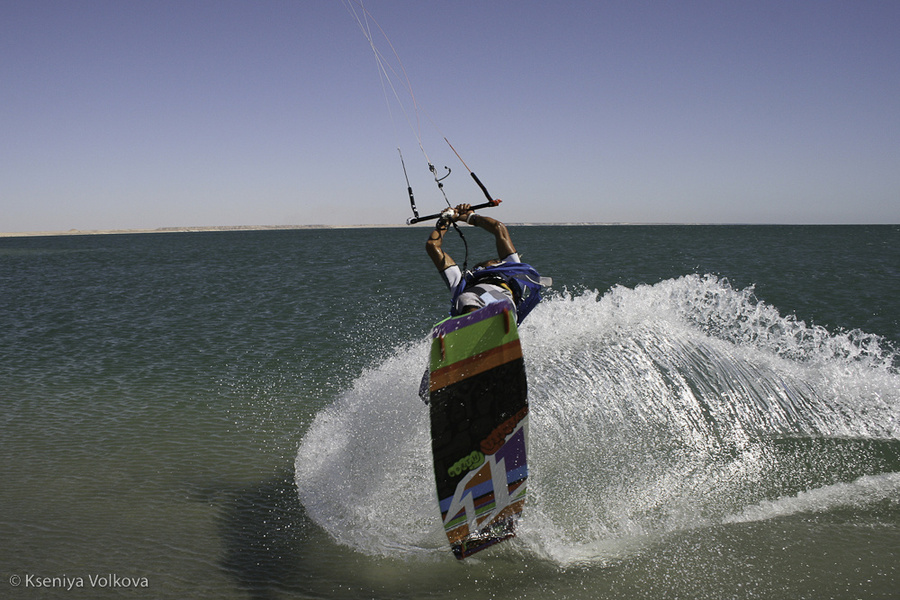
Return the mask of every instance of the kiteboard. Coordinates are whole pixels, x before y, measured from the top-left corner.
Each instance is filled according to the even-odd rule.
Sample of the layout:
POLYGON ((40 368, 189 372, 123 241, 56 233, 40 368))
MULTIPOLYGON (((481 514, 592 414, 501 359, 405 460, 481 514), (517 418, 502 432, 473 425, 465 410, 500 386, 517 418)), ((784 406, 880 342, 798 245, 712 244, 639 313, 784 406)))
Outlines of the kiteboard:
POLYGON ((429 385, 431 433, 437 491, 443 525, 454 555, 462 559, 515 535, 515 527, 525 502, 528 471, 526 457, 528 419, 527 386, 523 357, 512 304, 497 301, 469 314, 445 319, 432 329, 429 385))

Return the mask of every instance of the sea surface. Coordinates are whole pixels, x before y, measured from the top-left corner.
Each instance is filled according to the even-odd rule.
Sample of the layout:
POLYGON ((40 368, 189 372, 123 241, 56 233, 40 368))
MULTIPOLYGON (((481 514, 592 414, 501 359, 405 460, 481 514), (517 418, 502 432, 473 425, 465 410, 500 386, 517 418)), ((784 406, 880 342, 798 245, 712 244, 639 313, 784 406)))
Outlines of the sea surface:
MULTIPOLYGON (((448 293, 423 250, 429 229, 399 228, 100 235, 0 239, 0 598, 435 599, 483 598, 586 599, 864 599, 900 596, 900 226, 524 226, 510 228, 521 256, 555 283, 520 329, 528 374, 531 409, 529 497, 516 538, 461 562, 452 557, 442 531, 431 470, 427 410, 417 396, 431 326, 447 313, 448 293)), ((493 244, 484 231, 465 228, 469 265, 491 255, 493 244)), ((467 253, 460 240, 450 237, 446 246, 459 263, 467 253)))

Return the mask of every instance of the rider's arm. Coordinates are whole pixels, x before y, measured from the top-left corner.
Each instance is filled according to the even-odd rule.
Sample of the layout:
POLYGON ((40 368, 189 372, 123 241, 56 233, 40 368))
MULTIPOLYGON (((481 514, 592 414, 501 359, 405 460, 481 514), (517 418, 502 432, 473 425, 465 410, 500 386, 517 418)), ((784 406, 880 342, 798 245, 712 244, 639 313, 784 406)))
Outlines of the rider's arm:
POLYGON ((439 272, 443 273, 447 269, 456 264, 450 255, 443 251, 442 246, 443 237, 447 230, 448 226, 443 220, 439 220, 437 226, 431 233, 426 245, 426 252, 432 260, 439 272))
POLYGON ((516 251, 507 228, 503 223, 490 217, 474 213, 469 205, 460 205, 457 209, 459 215, 458 220, 465 220, 470 224, 484 229, 492 234, 495 238, 498 257, 501 261, 516 251))

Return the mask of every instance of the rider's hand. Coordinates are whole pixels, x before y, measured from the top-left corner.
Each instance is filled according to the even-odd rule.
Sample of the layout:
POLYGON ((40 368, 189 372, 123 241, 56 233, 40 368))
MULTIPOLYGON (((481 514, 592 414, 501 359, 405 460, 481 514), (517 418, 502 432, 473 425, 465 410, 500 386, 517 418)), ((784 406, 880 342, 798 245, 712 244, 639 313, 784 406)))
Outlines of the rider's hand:
POLYGON ((457 215, 455 221, 466 221, 469 215, 473 212, 470 204, 461 204, 456 207, 456 211, 457 215))

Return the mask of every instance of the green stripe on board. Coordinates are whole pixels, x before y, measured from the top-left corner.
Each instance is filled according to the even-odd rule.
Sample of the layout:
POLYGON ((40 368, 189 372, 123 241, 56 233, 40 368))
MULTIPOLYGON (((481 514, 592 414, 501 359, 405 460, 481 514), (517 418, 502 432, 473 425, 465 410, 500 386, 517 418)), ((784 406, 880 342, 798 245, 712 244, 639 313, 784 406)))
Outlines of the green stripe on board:
POLYGON ((432 371, 463 360, 518 339, 518 335, 513 313, 509 311, 477 322, 432 341, 430 361, 432 371), (505 328, 496 326, 498 321, 502 323, 503 318, 509 321, 508 333, 505 328))

